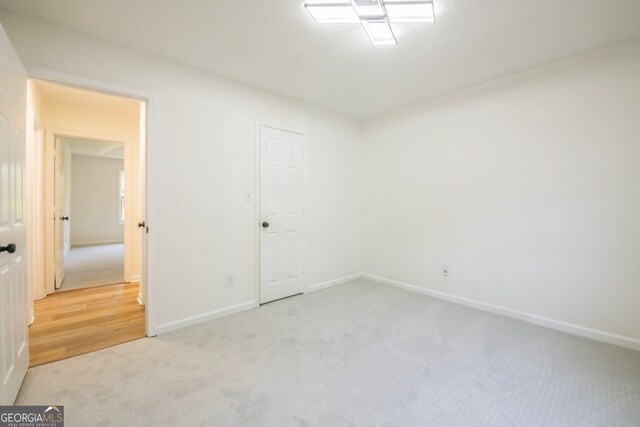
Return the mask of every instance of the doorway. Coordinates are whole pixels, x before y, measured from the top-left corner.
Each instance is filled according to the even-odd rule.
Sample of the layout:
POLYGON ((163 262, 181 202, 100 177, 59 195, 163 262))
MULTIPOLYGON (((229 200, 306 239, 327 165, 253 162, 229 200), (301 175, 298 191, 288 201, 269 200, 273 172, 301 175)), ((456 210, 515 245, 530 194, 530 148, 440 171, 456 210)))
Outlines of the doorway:
POLYGON ((34 224, 43 224, 44 234, 30 234, 31 268, 35 280, 31 281, 32 323, 29 329, 31 366, 62 359, 145 336, 144 247, 147 228, 137 226, 144 223, 145 199, 144 193, 146 101, 113 95, 41 80, 29 79, 28 104, 32 139, 26 143, 32 147, 32 167, 26 171, 32 182, 27 195, 30 217, 34 224))
POLYGON ((302 293, 304 289, 304 189, 305 167, 305 139, 303 134, 262 125, 259 125, 259 155, 260 221, 259 256, 260 260, 259 287, 261 304, 302 293))
POLYGON ((54 260, 54 292, 64 291, 132 281, 125 280, 124 227, 127 220, 125 207, 127 187, 125 176, 125 142, 56 136, 54 140, 54 186, 53 208, 54 234, 53 238, 54 260))

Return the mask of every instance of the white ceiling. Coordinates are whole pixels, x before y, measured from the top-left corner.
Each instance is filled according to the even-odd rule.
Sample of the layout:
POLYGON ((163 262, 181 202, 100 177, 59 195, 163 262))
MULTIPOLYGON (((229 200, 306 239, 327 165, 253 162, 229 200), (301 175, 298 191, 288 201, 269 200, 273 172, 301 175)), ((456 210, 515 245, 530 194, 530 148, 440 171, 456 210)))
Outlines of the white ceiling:
POLYGON ((35 83, 45 101, 53 103, 69 105, 103 111, 112 113, 121 114, 138 117, 140 113, 140 105, 141 101, 133 99, 80 89, 49 82, 36 80, 35 83))
POLYGON ((67 144, 71 153, 77 155, 120 159, 124 159, 124 143, 120 142, 95 140, 69 137, 62 137, 62 142, 67 144))
POLYGON ((539 65, 620 42, 640 37, 640 0, 435 0, 436 24, 394 24, 398 45, 373 47, 359 25, 317 25, 303 7, 304 0, 20 0, 0 0, 0 9, 49 23, 182 63, 332 110, 363 118, 394 109, 539 65))

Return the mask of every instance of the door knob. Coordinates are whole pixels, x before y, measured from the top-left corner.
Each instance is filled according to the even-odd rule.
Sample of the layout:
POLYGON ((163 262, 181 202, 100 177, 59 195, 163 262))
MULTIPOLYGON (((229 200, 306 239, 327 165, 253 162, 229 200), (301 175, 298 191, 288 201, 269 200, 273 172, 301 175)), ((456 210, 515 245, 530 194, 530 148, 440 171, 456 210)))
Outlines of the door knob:
POLYGON ((11 254, 15 253, 17 248, 15 244, 11 243, 6 246, 0 246, 0 253, 5 251, 11 254))
POLYGON ((264 228, 268 228, 269 227, 269 223, 265 221, 265 222, 262 223, 262 227, 264 228))
POLYGON ((142 228, 146 226, 144 225, 146 225, 144 221, 143 222, 139 222, 138 224, 138 228, 142 228))

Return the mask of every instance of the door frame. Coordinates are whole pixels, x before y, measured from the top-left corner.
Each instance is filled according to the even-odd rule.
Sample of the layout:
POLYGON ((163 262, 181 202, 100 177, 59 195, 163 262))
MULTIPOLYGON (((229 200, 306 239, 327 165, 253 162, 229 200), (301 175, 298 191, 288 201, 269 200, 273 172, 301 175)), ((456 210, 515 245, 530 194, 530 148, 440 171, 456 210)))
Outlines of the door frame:
POLYGON ((254 125, 254 206, 254 308, 260 307, 260 265, 261 213, 261 200, 260 183, 261 179, 260 168, 261 159, 260 156, 260 131, 262 127, 298 134, 302 136, 303 158, 303 168, 302 198, 303 212, 302 255, 303 262, 302 291, 305 294, 308 286, 306 281, 308 260, 307 257, 308 252, 307 247, 308 212, 306 195, 308 182, 307 180, 308 166, 307 133, 305 129, 298 126, 294 126, 275 120, 265 120, 255 119, 254 125))
MULTIPOLYGON (((131 148, 132 142, 128 140, 123 140, 118 136, 97 132, 47 127, 45 131, 45 151, 44 155, 45 161, 45 186, 44 190, 45 196, 45 289, 47 296, 55 291, 53 276, 55 244, 55 229, 52 225, 51 220, 53 216, 53 197, 55 197, 54 180, 49 178, 56 172, 53 164, 54 160, 55 139, 69 137, 103 141, 116 142, 124 144, 125 150, 124 168, 125 172, 125 187, 130 189, 131 183, 131 173, 126 173, 131 171, 131 148)), ((129 219, 125 224, 123 236, 124 240, 124 276, 125 282, 130 276, 130 253, 132 242, 132 234, 136 229, 133 224, 138 221, 129 219)))
MULTIPOLYGON (((144 151, 140 156, 145 165, 145 176, 141 177, 145 182, 145 192, 141 195, 145 209, 146 216, 144 220, 148 231, 155 218, 156 208, 153 193, 153 187, 157 181, 154 176, 156 172, 149 161, 153 146, 150 142, 155 136, 159 126, 157 115, 153 107, 155 103, 155 96, 152 92, 115 83, 91 78, 47 68, 24 64, 27 74, 27 78, 47 81, 93 91, 136 99, 145 103, 146 107, 146 122, 144 151)), ((142 253, 140 282, 144 287, 145 324, 145 333, 147 337, 157 336, 156 315, 154 309, 154 270, 150 268, 148 260, 153 258, 153 251, 155 240, 155 234, 147 232, 141 242, 144 247, 142 253)))
POLYGON ((45 253, 44 236, 45 207, 44 200, 45 184, 44 175, 45 164, 44 160, 45 142, 45 130, 40 117, 36 116, 32 109, 28 107, 27 112, 26 149, 25 169, 34 171, 26 173, 25 180, 25 197, 27 201, 28 235, 27 239, 29 291, 29 324, 33 324, 34 316, 34 300, 40 300, 46 296, 45 277, 44 267, 45 263, 44 257, 45 253))

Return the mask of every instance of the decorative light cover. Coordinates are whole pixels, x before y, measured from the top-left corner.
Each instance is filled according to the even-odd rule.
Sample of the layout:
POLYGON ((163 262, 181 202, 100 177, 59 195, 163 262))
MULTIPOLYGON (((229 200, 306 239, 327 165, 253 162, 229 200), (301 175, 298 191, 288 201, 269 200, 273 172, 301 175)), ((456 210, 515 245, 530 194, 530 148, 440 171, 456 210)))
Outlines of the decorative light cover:
POLYGON ((305 7, 316 21, 321 24, 330 23, 361 23, 371 41, 375 45, 382 45, 397 44, 390 23, 435 23, 435 16, 432 0, 338 0, 332 1, 325 1, 305 2, 305 7))
POLYGON ((319 3, 315 4, 305 4, 305 7, 317 22, 321 24, 342 23, 361 23, 360 18, 351 4, 352 3, 319 3))
POLYGON ((374 18, 378 18, 385 15, 384 9, 381 0, 350 0, 358 16, 364 18, 369 17, 374 18))
POLYGON ((385 8, 389 21, 393 23, 435 23, 435 18, 433 4, 431 1, 419 1, 397 0, 389 0, 385 2, 385 8))
POLYGON ((361 22, 365 30, 371 41, 375 45, 387 45, 391 44, 394 45, 397 43, 394 35, 388 21, 384 19, 379 20, 365 20, 361 22))

